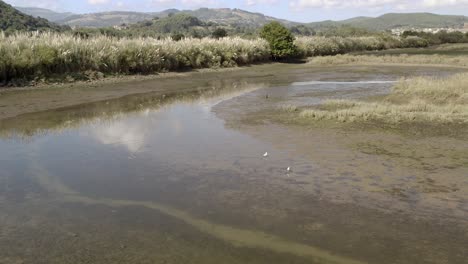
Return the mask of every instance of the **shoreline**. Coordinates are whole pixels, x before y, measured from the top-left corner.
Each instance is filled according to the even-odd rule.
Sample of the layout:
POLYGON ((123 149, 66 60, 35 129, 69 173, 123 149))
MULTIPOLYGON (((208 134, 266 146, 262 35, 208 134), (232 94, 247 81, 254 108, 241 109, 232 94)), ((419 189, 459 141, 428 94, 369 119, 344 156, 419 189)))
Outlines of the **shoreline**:
MULTIPOLYGON (((277 64, 282 64, 278 62, 268 61, 269 62, 237 66, 233 67, 215 68, 189 69, 185 71, 171 71, 148 74, 111 75, 99 79, 89 80, 77 80, 69 82, 62 82, 58 81, 49 83, 45 82, 41 82, 34 85, 14 86, 0 86, 0 95, 4 92, 8 92, 43 89, 63 87, 82 86, 93 84, 98 84, 121 83, 129 81, 141 81, 154 80, 162 78, 179 77, 187 77, 193 74, 214 73, 218 73, 236 71, 256 66, 261 66, 277 64)), ((65 78, 60 79, 64 80, 65 78)))
POLYGON ((462 71, 468 69, 464 67, 443 65, 397 64, 368 64, 340 65, 288 64, 276 62, 257 64, 246 66, 216 69, 209 68, 185 72, 171 72, 149 75, 139 75, 119 76, 92 81, 82 81, 71 83, 63 83, 48 85, 31 86, 22 88, 14 88, 0 89, 0 120, 10 119, 23 114, 32 113, 75 106, 109 100, 113 100, 127 96, 149 94, 153 95, 194 91, 200 91, 224 82, 246 82, 254 85, 259 84, 267 86, 279 86, 287 84, 287 80, 293 77, 298 77, 307 81, 316 73, 334 71, 349 72, 351 66, 364 72, 369 71, 369 67, 384 69, 398 70, 403 66, 412 68, 417 67, 454 69, 454 71, 462 71))
POLYGON ((24 114, 76 106, 84 104, 117 99, 127 96, 150 93, 160 94, 196 91, 208 86, 210 82, 214 83, 223 81, 226 74, 229 74, 228 78, 232 80, 264 78, 268 71, 272 70, 277 71, 280 67, 281 63, 270 62, 272 63, 257 64, 246 66, 213 69, 213 68, 200 69, 184 72, 171 72, 147 75, 132 75, 114 76, 97 80, 89 81, 80 81, 69 83, 42 84, 35 86, 4 88, 0 88, 0 120, 11 118, 24 114))

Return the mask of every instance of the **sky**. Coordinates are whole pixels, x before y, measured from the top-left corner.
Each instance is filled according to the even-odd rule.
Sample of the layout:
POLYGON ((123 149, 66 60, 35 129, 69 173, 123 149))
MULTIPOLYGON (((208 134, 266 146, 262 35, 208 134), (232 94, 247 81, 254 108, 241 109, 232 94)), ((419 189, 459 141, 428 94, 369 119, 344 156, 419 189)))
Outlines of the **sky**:
POLYGON ((447 14, 468 15, 468 0, 412 0, 408 1, 400 0, 236 0, 122 0, 10 0, 6 0, 6 2, 15 6, 28 7, 40 7, 58 11, 64 11, 78 13, 86 13, 118 10, 151 12, 164 10, 169 8, 186 9, 194 9, 202 7, 217 8, 225 7, 242 9, 255 12, 259 12, 267 15, 299 22, 309 22, 327 20, 340 20, 358 16, 376 16, 391 12, 429 12, 441 14, 447 14))

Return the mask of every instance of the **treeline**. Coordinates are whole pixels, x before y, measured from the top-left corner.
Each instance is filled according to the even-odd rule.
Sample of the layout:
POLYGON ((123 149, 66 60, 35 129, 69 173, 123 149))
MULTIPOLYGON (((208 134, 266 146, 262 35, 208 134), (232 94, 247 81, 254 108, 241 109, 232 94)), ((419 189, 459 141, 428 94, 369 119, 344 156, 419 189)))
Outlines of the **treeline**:
POLYGON ((454 32, 440 31, 436 33, 432 33, 415 31, 405 31, 402 35, 402 37, 406 38, 411 37, 417 37, 421 38, 425 40, 430 44, 428 45, 437 45, 451 43, 468 43, 468 32, 464 33, 457 31, 454 32))
POLYGON ((161 18, 156 17, 151 20, 142 21, 135 24, 128 25, 124 24, 116 27, 98 28, 79 28, 72 30, 76 36, 87 37, 101 35, 120 38, 128 38, 149 37, 159 39, 170 37, 176 40, 184 38, 202 38, 211 37, 218 38, 228 36, 237 36, 247 38, 255 37, 257 29, 239 25, 223 25, 212 22, 205 22, 193 16, 182 13, 180 14, 170 14, 166 17, 161 18))

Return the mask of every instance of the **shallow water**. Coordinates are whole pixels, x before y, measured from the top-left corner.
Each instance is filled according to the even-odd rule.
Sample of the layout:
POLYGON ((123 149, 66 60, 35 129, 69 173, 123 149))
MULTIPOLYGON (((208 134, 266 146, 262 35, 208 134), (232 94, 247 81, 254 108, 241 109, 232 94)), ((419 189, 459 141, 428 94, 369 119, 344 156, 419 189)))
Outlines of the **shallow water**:
MULTIPOLYGON (((312 137, 306 132, 272 124, 231 126, 226 124, 251 112, 274 107, 287 103, 310 105, 331 98, 356 98, 387 93, 396 75, 380 75, 369 79, 336 76, 337 82, 310 81, 307 76, 280 86, 251 81, 221 84, 210 91, 159 96, 147 95, 24 115, 4 121, 0 143, 0 263, 463 263, 467 258, 466 245, 468 241, 466 178, 460 177, 468 167, 457 166, 451 170, 437 170, 431 174, 445 173, 452 178, 442 195, 449 201, 441 204, 437 196, 425 196, 424 192, 415 187, 410 190, 393 188, 421 177, 426 172, 398 165, 375 155, 365 155, 358 151, 335 144, 335 135, 329 131, 316 131, 312 137), (409 200, 394 195, 400 192, 412 194, 409 200), (457 192, 449 189, 454 184, 458 186, 457 192), (293 172, 285 171, 291 165, 293 172)), ((440 187, 437 180, 424 186, 440 187)), ((374 142, 380 140, 380 135, 373 135, 374 142)))

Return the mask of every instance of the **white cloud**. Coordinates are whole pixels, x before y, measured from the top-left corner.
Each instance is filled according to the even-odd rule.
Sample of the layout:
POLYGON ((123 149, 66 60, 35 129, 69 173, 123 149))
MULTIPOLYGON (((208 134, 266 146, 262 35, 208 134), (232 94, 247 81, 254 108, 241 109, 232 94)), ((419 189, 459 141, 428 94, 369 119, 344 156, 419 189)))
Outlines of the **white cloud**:
POLYGON ((295 1, 290 1, 290 6, 297 8, 371 8, 382 7, 392 5, 397 6, 395 5, 403 4, 408 1, 398 0, 339 0, 297 0, 295 1))
MULTIPOLYGON (((412 10, 419 11, 430 10, 439 7, 460 7, 468 5, 468 0, 417 0, 413 1, 401 0, 291 0, 289 3, 290 7, 296 11, 309 8, 323 8, 328 9, 335 8, 344 9, 348 8, 353 9, 361 8, 367 10, 375 10, 384 9, 398 11, 412 10)), ((247 0, 251 2, 255 0, 247 0)))
POLYGON ((149 3, 154 6, 169 6, 174 7, 180 5, 188 7, 208 7, 217 6, 220 4, 218 0, 149 0, 149 3))
POLYGON ((4 2, 6 2, 14 6, 23 7, 34 7, 45 8, 55 10, 59 9, 60 5, 60 1, 58 0, 38 0, 34 1, 28 0, 8 0, 4 2))
POLYGON ((88 0, 87 2, 92 5, 98 5, 107 4, 111 1, 109 0, 88 0))
POLYGON ((183 0, 180 2, 184 5, 189 6, 212 6, 218 4, 218 1, 216 0, 183 0))
POLYGON ((149 128, 144 126, 141 124, 136 122, 132 123, 126 122, 126 120, 122 120, 120 121, 116 121, 110 124, 98 125, 92 130, 92 135, 101 143, 107 145, 119 145, 124 147, 131 153, 136 153, 144 146, 147 132, 149 134, 149 128))
POLYGON ((270 5, 278 3, 278 0, 246 0, 245 2, 247 6, 262 5, 270 5))
POLYGON ((423 3, 425 6, 430 7, 438 7, 457 6, 468 5, 468 0, 424 0, 423 3))
POLYGON ((150 4, 155 5, 171 5, 176 4, 177 1, 175 0, 150 0, 150 4))

